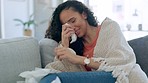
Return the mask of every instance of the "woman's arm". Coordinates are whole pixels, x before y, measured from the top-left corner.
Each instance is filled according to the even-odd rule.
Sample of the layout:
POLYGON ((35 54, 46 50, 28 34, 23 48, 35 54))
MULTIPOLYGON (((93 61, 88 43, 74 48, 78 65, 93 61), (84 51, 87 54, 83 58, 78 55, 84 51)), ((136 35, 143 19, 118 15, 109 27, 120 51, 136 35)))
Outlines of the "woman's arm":
MULTIPOLYGON (((97 70, 99 67, 101 63, 101 62, 94 61, 94 59, 88 58, 90 61, 90 62, 87 66, 95 70, 97 70)), ((84 62, 84 60, 87 58, 82 56, 77 55, 76 61, 77 63, 75 64, 86 65, 84 62)))
MULTIPOLYGON (((87 57, 82 56, 78 55, 77 55, 67 48, 65 47, 57 47, 55 50, 56 55, 57 59, 62 60, 60 61, 65 60, 67 60, 71 63, 79 65, 86 65, 84 62, 84 61, 87 57)), ((90 60, 90 62, 87 66, 93 69, 98 69, 100 65, 101 61, 100 63, 96 61, 96 63, 93 59, 89 58, 90 60)))

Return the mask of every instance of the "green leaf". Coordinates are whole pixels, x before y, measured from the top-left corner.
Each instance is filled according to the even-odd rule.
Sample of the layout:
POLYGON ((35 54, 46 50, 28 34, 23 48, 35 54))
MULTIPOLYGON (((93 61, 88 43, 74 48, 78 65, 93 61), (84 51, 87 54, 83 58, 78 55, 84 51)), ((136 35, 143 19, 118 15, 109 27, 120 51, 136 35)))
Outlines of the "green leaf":
POLYGON ((24 22, 22 20, 18 19, 14 19, 14 21, 17 21, 24 25, 24 22))
POLYGON ((28 17, 30 18, 26 21, 22 21, 21 19, 14 19, 14 21, 17 21, 22 24, 24 28, 26 28, 24 27, 30 28, 31 25, 35 25, 35 22, 33 18, 33 14, 32 14, 28 17))

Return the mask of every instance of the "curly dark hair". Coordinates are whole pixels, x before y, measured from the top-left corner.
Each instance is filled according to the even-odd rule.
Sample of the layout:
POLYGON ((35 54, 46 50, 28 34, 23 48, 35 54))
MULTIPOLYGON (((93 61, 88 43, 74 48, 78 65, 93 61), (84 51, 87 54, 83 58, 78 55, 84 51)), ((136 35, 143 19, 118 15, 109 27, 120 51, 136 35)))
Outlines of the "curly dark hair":
MULTIPOLYGON (((78 1, 67 1, 63 3, 58 6, 53 13, 52 16, 50 24, 47 30, 46 31, 45 38, 50 38, 54 40, 59 43, 61 40, 62 24, 60 21, 60 17, 59 17, 61 12, 66 9, 72 8, 73 10, 80 13, 80 14, 85 13, 86 13, 87 17, 86 21, 87 20, 89 24, 90 25, 96 27, 98 26, 98 23, 95 17, 94 18, 94 13, 90 11, 91 10, 82 3, 78 1)), ((84 40, 82 38, 78 38, 77 41, 71 44, 70 43, 70 48, 71 48, 76 51, 77 54, 79 55, 83 55, 83 48, 84 46, 82 41, 84 40)))

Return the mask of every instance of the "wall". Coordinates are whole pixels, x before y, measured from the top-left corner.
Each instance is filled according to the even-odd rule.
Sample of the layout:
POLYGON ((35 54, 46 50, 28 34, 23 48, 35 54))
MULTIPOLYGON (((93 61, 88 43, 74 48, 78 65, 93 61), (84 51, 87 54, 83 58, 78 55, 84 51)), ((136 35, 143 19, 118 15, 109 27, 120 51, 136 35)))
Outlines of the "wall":
POLYGON ((2 34, 1 33, 1 0, 0 1, 0 39, 2 34))
POLYGON ((35 0, 34 5, 34 9, 35 7, 34 11, 35 17, 34 18, 37 24, 37 26, 35 28, 35 37, 39 40, 43 38, 44 38, 46 29, 48 28, 49 23, 52 13, 57 6, 59 4, 63 2, 63 0, 35 0))
POLYGON ((147 0, 135 0, 137 1, 133 0, 125 0, 126 4, 125 9, 125 17, 127 22, 128 20, 130 25, 131 23, 132 27, 131 30, 138 30, 138 24, 142 24, 143 28, 143 30, 148 31, 148 27, 147 29, 148 23, 147 19, 148 17, 148 9, 147 11, 148 5, 147 6, 148 2, 147 0), (135 11, 133 10, 137 9, 137 16, 133 16, 133 15, 135 11))
POLYGON ((19 37, 23 36, 23 30, 22 26, 17 26, 15 25, 19 22, 14 21, 15 18, 18 18, 24 20, 24 21, 27 20, 30 14, 31 13, 30 8, 31 7, 29 3, 33 0, 1 0, 2 2, 2 18, 3 16, 2 21, 2 38, 8 38, 19 37))

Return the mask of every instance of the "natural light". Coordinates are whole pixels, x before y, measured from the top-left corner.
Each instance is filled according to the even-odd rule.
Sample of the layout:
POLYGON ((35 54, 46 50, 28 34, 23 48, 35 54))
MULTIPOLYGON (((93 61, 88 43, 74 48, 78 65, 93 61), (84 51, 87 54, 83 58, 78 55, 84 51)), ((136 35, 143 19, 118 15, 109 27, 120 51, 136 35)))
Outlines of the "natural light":
POLYGON ((88 5, 89 5, 90 8, 94 13, 100 23, 107 17, 108 17, 118 22, 127 40, 129 40, 141 37, 147 35, 148 35, 148 22, 146 18, 148 18, 148 10, 146 10, 148 7, 148 0, 78 0, 80 1, 88 5))

